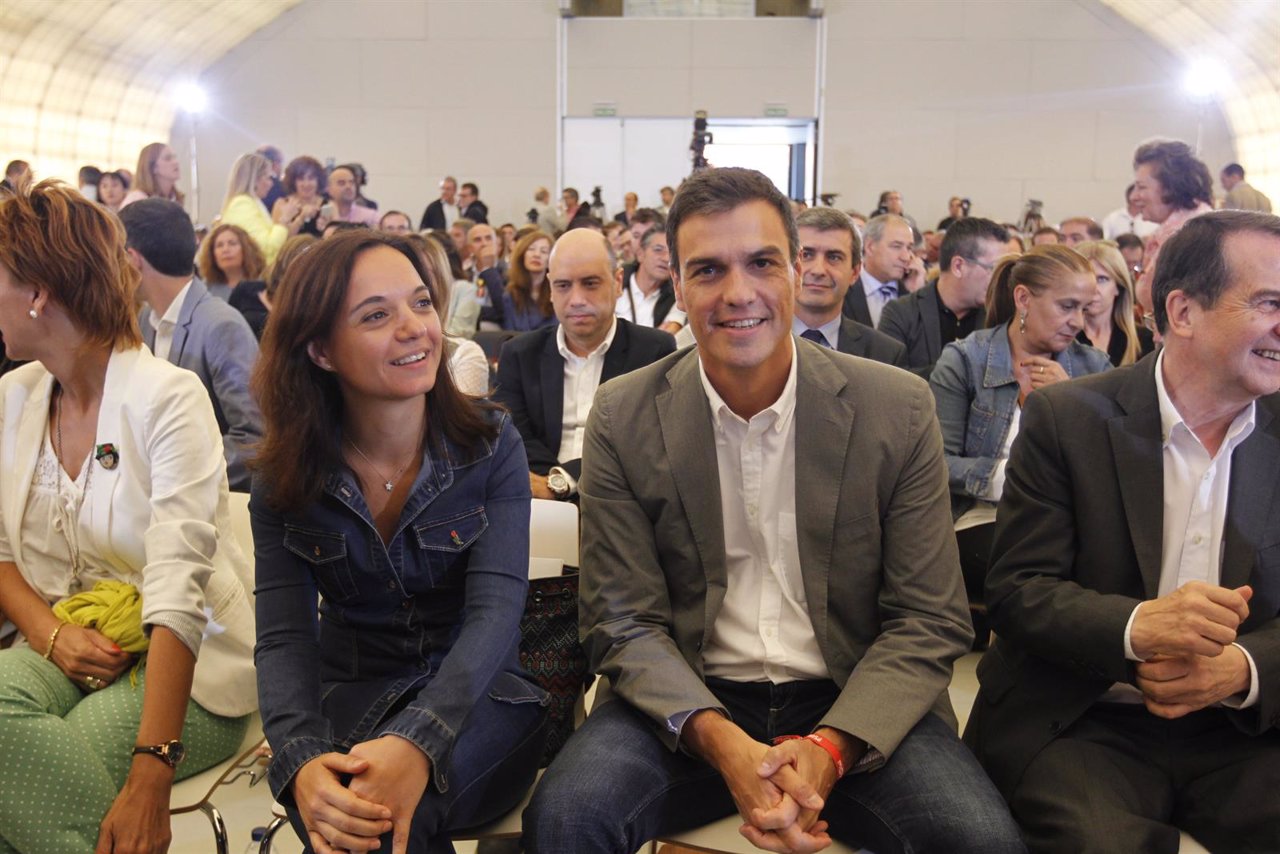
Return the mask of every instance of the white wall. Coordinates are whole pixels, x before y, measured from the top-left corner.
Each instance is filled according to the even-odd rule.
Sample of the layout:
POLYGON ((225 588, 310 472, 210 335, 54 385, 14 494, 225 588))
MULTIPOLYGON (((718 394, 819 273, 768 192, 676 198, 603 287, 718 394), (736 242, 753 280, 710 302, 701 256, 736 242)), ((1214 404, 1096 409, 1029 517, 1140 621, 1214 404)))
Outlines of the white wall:
MULTIPOLYGON (((383 210, 404 209, 417 220, 427 203, 438 196, 437 181, 446 172, 477 183, 495 222, 522 221, 535 185, 556 183, 556 53, 557 3, 553 0, 306 0, 238 46, 200 77, 212 100, 211 112, 201 118, 198 135, 201 221, 208 222, 220 208, 230 165, 238 155, 268 141, 282 147, 287 158, 302 154, 362 162, 371 175, 366 192, 383 210)), ((182 119, 175 123, 175 143, 185 148, 186 126, 182 119)))
MULTIPOLYGON (((1028 197, 1044 199, 1051 220, 1083 212, 1100 217, 1119 204, 1137 142, 1158 134, 1194 141, 1199 110, 1181 97, 1176 60, 1094 0, 827 0, 825 23, 799 18, 737 20, 575 19, 566 22, 566 115, 589 117, 596 103, 613 103, 620 118, 690 119, 696 108, 720 118, 760 117, 767 103, 784 105, 792 117, 813 116, 818 98, 818 31, 827 30, 820 191, 840 193, 839 206, 869 210, 881 189, 897 188, 922 226, 936 223, 952 193, 973 198, 974 213, 1013 220, 1028 197)), ((368 196, 418 217, 445 171, 478 183, 496 221, 522 221, 534 185, 556 183, 558 5, 553 0, 306 0, 214 64, 202 78, 215 102, 199 129, 202 219, 209 220, 220 206, 227 171, 235 156, 268 140, 294 154, 362 161, 371 174, 368 196)), ((1218 109, 1204 110, 1204 156, 1214 174, 1233 157, 1230 136, 1218 109)), ((612 177, 580 175, 566 163, 581 191, 612 177)), ((175 141, 181 148, 187 132, 181 119, 175 126, 175 141)), ((628 146, 627 158, 648 156, 628 146)), ((654 154, 670 164, 674 153, 654 154)))
MULTIPOLYGON (((1132 152, 1140 141, 1161 134, 1195 143, 1198 110, 1181 95, 1179 64, 1144 35, 1092 0, 913 0, 906 2, 827 0, 828 42, 821 185, 824 192, 839 191, 838 206, 869 211, 884 188, 902 190, 907 211, 927 228, 944 216, 949 195, 971 197, 974 213, 1002 220, 1017 219, 1027 198, 1040 198, 1051 222, 1082 213, 1099 217, 1121 205, 1123 191, 1132 178, 1132 152)), ((1206 109, 1203 157, 1214 175, 1233 157, 1229 133, 1219 110, 1206 109)))

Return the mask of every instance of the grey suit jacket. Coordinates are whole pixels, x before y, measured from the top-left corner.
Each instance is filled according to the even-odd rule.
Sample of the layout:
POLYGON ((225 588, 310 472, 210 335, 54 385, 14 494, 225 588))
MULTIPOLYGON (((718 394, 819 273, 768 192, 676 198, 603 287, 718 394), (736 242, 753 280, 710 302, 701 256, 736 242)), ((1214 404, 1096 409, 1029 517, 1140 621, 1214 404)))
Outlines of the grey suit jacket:
POLYGON ((907 368, 907 350, 901 343, 870 327, 846 317, 842 317, 836 349, 844 353, 870 359, 901 368, 907 368))
MULTIPOLYGON (((939 300, 936 282, 931 282, 913 293, 907 294, 886 304, 881 314, 878 330, 904 344, 907 351, 907 368, 927 379, 939 357, 943 346, 939 317, 939 300)), ((975 329, 985 328, 985 308, 979 308, 975 329)))
MULTIPOLYGON (((972 637, 952 526, 940 435, 928 386, 906 372, 796 339, 798 364, 795 427, 797 531, 804 586, 818 645, 833 679, 843 690, 822 721, 866 741, 888 758, 911 728, 930 710, 953 723, 947 691, 954 659, 967 651, 972 637)), ((700 381, 697 349, 688 348, 601 386, 589 417, 580 487, 583 517, 580 633, 593 669, 604 677, 597 703, 621 696, 653 721, 672 750, 679 736, 666 725, 678 713, 723 706, 704 684, 702 650, 723 602, 728 582, 715 441, 710 407, 700 381)))
MULTIPOLYGON (((250 446, 262 437, 262 416, 249 391, 249 379, 258 354, 258 343, 242 314, 226 302, 212 295, 200 279, 193 279, 180 310, 167 361, 196 373, 208 391, 223 440, 229 484, 233 491, 249 492, 250 474, 247 467, 250 446)), ((150 307, 143 309, 141 324, 144 340, 149 348, 154 348, 156 333, 150 322, 150 307)))
MULTIPOLYGON (((1135 606, 1158 595, 1162 556, 1163 502, 1162 428, 1154 379, 1154 353, 1133 366, 1046 387, 1029 396, 1023 409, 1021 429, 1012 449, 992 548, 993 562, 985 584, 989 617, 998 638, 978 666, 980 689, 964 736, 1004 796, 1010 797, 1031 760, 1116 682, 1134 682, 1134 668, 1124 655, 1123 632, 1135 606)), ((1249 619, 1239 628, 1238 643, 1250 653, 1258 668, 1260 695, 1256 707, 1227 713, 1238 729, 1255 735, 1280 726, 1280 465, 1280 394, 1258 400, 1254 432, 1233 452, 1220 582, 1223 587, 1254 586, 1249 619)))

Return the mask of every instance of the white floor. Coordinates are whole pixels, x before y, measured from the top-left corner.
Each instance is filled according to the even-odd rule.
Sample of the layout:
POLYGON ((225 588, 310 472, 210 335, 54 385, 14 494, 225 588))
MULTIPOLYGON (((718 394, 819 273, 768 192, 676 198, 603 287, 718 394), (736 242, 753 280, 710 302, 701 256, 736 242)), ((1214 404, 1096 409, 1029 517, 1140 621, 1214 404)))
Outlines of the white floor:
MULTIPOLYGON (((267 825, 271 819, 272 798, 265 782, 251 787, 243 780, 225 788, 214 800, 227 825, 232 854, 248 851, 253 827, 267 825)), ((175 817, 173 823, 174 840, 170 848, 171 854, 212 854, 214 847, 213 835, 208 820, 199 812, 175 817)), ((950 692, 962 729, 977 691, 975 670, 979 655, 973 652, 958 661, 950 692)), ((299 854, 303 848, 290 828, 285 827, 277 834, 272 854, 299 854)), ((474 843, 456 843, 459 854, 471 854, 475 851, 474 843)))

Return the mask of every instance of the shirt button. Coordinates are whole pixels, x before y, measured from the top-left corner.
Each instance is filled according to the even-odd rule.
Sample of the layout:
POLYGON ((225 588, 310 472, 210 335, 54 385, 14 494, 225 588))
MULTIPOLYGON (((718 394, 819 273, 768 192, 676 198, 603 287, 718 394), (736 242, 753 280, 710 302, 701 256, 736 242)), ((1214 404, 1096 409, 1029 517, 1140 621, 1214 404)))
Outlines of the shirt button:
POLYGON ((395 590, 397 585, 394 579, 387 582, 387 586, 389 590, 395 590))
POLYGON ((1203 537, 1197 534, 1193 538, 1193 545, 1199 545, 1203 542, 1203 537))
POLYGON ((411 600, 407 599, 402 602, 400 606, 402 610, 408 610, 411 605, 411 600))

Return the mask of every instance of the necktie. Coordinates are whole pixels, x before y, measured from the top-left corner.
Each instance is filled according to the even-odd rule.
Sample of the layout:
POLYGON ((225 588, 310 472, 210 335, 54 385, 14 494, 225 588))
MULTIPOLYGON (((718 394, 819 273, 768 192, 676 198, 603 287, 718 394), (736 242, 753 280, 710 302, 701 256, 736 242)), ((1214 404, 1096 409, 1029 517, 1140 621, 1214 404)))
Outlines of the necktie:
POLYGON ((811 341, 824 347, 831 348, 831 345, 821 331, 816 329, 807 329, 801 333, 801 337, 807 340, 811 341))
POLYGON ((898 297, 898 290, 896 286, 892 284, 885 284, 880 287, 878 293, 885 303, 898 297))

